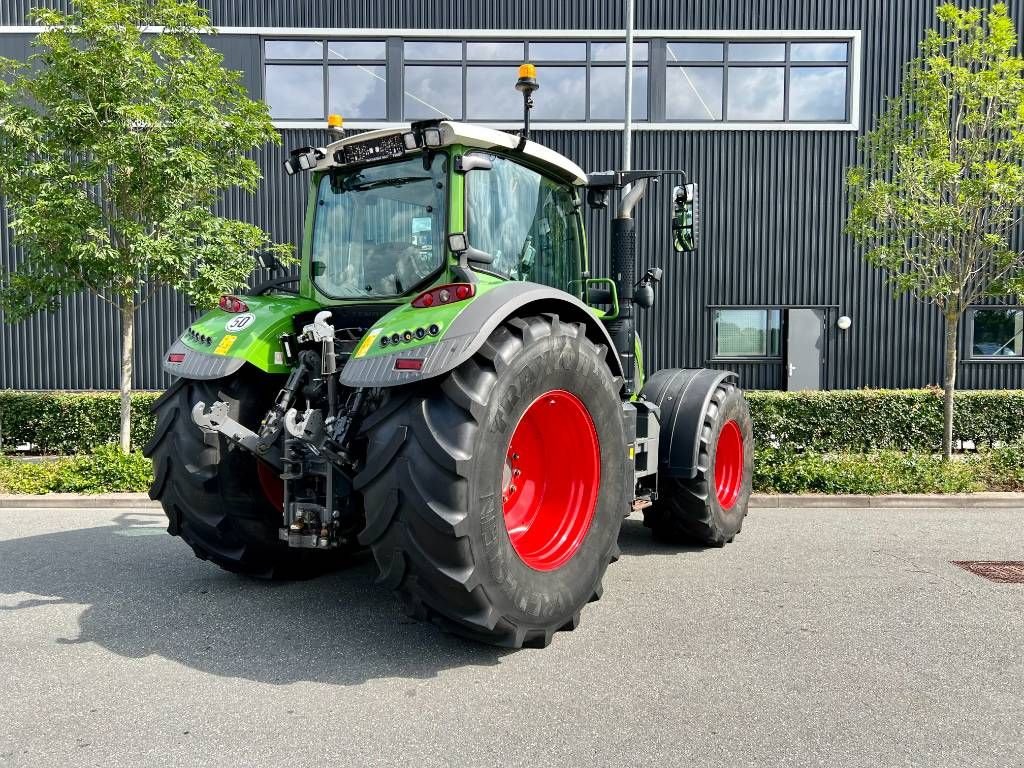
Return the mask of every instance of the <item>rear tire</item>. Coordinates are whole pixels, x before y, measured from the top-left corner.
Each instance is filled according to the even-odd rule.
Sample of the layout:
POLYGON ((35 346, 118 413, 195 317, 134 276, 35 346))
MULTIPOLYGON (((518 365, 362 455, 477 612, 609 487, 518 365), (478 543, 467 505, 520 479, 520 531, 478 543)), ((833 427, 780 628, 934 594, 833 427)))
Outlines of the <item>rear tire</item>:
POLYGON ((225 379, 209 381, 179 380, 152 406, 158 422, 153 438, 143 451, 154 461, 154 481, 149 492, 150 498, 160 501, 169 520, 168 532, 182 538, 200 559, 209 561, 228 571, 262 578, 304 578, 324 572, 337 564, 338 554, 290 549, 279 537, 282 513, 268 497, 275 485, 274 471, 260 471, 257 459, 243 449, 230 449, 220 435, 204 433, 191 419, 191 407, 202 399, 208 406, 221 398, 232 404, 232 416, 249 428, 255 430, 281 384, 274 378, 246 370, 225 379))
MULTIPOLYGON (((693 543, 719 547, 732 541, 740 531, 747 512, 752 483, 754 446, 752 424, 748 406, 741 390, 730 382, 724 381, 715 388, 700 426, 700 436, 697 475, 692 481, 659 476, 659 495, 655 504, 646 509, 644 522, 659 539, 673 543, 693 543)), ((693 429, 691 424, 679 424, 680 428, 693 429)))
POLYGON ((621 381, 610 374, 603 349, 586 338, 583 325, 561 323, 556 315, 512 318, 498 328, 475 356, 442 378, 390 392, 391 399, 363 424, 369 439, 366 466, 355 482, 363 490, 367 524, 359 540, 371 547, 384 583, 395 591, 409 614, 470 638, 504 647, 546 646, 557 630, 576 628, 584 604, 600 597, 602 578, 609 563, 618 557, 617 535, 627 512, 625 443, 620 396, 621 381), (558 499, 554 504, 540 504, 539 499, 558 499), (565 426, 560 432, 545 425, 565 426))

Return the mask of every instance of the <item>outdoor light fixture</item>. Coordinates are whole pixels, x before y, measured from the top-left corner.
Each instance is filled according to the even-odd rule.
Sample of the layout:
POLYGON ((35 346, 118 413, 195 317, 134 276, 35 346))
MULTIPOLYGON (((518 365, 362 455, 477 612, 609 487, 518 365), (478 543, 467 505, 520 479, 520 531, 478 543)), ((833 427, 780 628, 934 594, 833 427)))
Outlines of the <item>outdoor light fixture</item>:
POLYGON ((343 135, 344 131, 343 127, 344 123, 343 117, 339 114, 330 114, 327 119, 328 131, 336 134, 343 135))
POLYGON ((841 330, 844 331, 848 330, 852 325, 852 321, 849 316, 843 315, 838 318, 836 322, 837 327, 841 330))
POLYGON ((403 139, 404 145, 407 150, 411 151, 416 149, 418 145, 417 140, 415 133, 411 132, 403 133, 403 139))

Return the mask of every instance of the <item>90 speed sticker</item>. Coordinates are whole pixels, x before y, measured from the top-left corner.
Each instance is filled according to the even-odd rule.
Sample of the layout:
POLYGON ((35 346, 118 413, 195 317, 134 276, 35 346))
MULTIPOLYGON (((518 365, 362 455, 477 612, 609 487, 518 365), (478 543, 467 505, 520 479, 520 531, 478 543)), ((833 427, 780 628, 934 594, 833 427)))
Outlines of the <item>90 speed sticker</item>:
POLYGON ((225 324, 225 331, 230 332, 235 332, 243 330, 253 323, 255 319, 255 315, 252 313, 244 313, 234 317, 225 324))

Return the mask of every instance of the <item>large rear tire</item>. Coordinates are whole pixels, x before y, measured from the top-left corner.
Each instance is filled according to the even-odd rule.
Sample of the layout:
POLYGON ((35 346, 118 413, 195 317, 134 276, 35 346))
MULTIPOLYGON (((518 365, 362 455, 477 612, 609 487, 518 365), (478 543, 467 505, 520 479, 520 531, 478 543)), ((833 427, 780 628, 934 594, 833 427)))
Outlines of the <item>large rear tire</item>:
MULTIPOLYGON (((748 406, 741 390, 728 380, 718 384, 705 411, 700 425, 697 468, 697 475, 694 479, 659 478, 659 495, 655 504, 645 510, 645 523, 659 539, 674 543, 692 543, 719 547, 731 542, 740 531, 747 512, 752 483, 754 446, 752 424, 748 406)), ((677 428, 693 429, 695 425, 680 423, 677 428)))
POLYGON ((617 536, 628 507, 626 496, 627 461, 620 397, 621 380, 610 375, 603 351, 585 336, 584 325, 562 323, 556 315, 510 319, 496 330, 476 356, 439 379, 391 392, 390 400, 363 424, 369 439, 366 466, 355 482, 363 492, 367 524, 359 539, 371 547, 384 583, 395 591, 409 614, 470 638, 501 646, 547 645, 557 630, 576 628, 584 604, 600 597, 602 578, 610 561, 618 557, 617 536))
POLYGON ((178 380, 152 407, 157 419, 155 435, 143 452, 154 460, 154 479, 149 496, 160 501, 169 520, 168 533, 181 537, 201 560, 208 560, 228 571, 263 578, 303 578, 323 572, 337 563, 336 554, 291 549, 278 537, 282 519, 280 506, 283 490, 275 472, 243 449, 230 449, 219 435, 205 434, 191 419, 192 406, 201 399, 208 405, 221 399, 231 404, 232 417, 251 429, 256 429, 280 385, 280 380, 245 369, 233 376, 215 381, 178 380))

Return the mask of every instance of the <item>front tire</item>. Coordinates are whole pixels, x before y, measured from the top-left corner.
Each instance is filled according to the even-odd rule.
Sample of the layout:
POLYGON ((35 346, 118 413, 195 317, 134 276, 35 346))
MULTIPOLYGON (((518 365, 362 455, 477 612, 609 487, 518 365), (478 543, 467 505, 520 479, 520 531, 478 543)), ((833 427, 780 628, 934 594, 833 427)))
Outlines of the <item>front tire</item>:
MULTIPOLYGON (((694 479, 659 478, 659 496, 654 505, 646 509, 644 522, 658 538, 671 543, 691 543, 719 547, 731 542, 740 531, 747 512, 752 483, 754 450, 752 423, 748 406, 741 390, 729 381, 722 381, 715 389, 699 426, 697 473, 694 479)), ((692 424, 680 423, 677 428, 692 429, 692 424)))
POLYGON ((610 375, 603 351, 586 337, 583 324, 566 324, 553 315, 511 319, 498 328, 475 356, 444 377, 390 393, 392 398, 363 425, 369 437, 366 467, 356 480, 364 495, 367 523, 359 541, 370 546, 380 568, 382 581, 395 591, 409 614, 464 636, 501 646, 547 645, 557 630, 575 628, 585 604, 600 597, 602 578, 609 563, 618 556, 617 535, 627 511, 625 439, 619 394, 621 380, 610 375))

